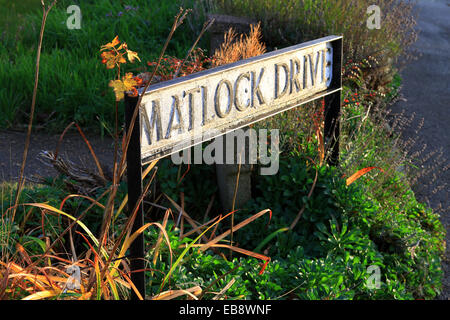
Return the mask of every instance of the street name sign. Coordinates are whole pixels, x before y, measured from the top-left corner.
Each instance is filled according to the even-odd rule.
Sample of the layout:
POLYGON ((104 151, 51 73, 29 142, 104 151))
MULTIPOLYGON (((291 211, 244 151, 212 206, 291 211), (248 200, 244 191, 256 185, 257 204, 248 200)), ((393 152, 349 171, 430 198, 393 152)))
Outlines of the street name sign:
POLYGON ((266 54, 150 86, 143 95, 140 110, 141 159, 143 164, 171 154, 261 120, 339 90, 341 85, 333 85, 333 69, 340 68, 340 63, 336 64, 336 57, 340 58, 341 52, 335 52, 333 44, 340 41, 343 37, 331 36, 271 52, 266 54))
MULTIPOLYGON (((142 98, 139 108, 139 116, 135 118, 127 153, 128 203, 130 212, 139 205, 131 232, 134 232, 143 226, 144 220, 143 208, 140 199, 142 192, 142 165, 220 136, 298 106, 323 97, 325 104, 324 134, 326 147, 329 152, 328 163, 337 164, 339 153, 339 121, 341 101, 342 36, 329 36, 226 65, 149 86, 145 93, 142 89, 139 93, 142 98)), ((131 279, 142 296, 145 297, 144 254, 144 240, 142 232, 130 246, 130 268, 133 272, 131 279)), ((125 104, 126 131, 129 132, 138 100, 126 95, 125 104)), ((132 291, 132 298, 137 300, 137 295, 132 291)))

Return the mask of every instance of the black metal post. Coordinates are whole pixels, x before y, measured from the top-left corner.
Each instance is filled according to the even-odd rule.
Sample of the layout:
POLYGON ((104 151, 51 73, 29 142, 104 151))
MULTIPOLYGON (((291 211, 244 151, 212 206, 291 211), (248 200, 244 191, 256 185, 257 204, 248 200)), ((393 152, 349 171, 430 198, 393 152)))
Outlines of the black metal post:
POLYGON ((325 121, 324 132, 326 148, 326 152, 329 156, 328 159, 328 163, 333 166, 337 165, 339 161, 339 146, 340 124, 340 112, 341 102, 340 104, 341 96, 341 90, 326 96, 325 99, 325 121))
POLYGON ((343 54, 343 39, 339 39, 339 40, 332 42, 333 60, 332 64, 333 68, 330 89, 335 89, 339 88, 339 90, 329 95, 325 96, 325 113, 324 134, 326 147, 326 151, 330 151, 328 161, 329 164, 334 166, 338 164, 339 160, 339 143, 340 127, 341 105, 341 96, 342 78, 341 74, 343 54))
MULTIPOLYGON (((142 174, 140 140, 140 118, 138 114, 135 121, 126 155, 127 159, 127 173, 128 195, 128 204, 129 214, 131 215, 138 202, 143 191, 142 182, 142 174)), ((130 246, 130 260, 131 280, 143 298, 145 299, 145 275, 144 271, 145 266, 144 255, 144 237, 142 232, 130 246)), ((138 99, 125 95, 125 114, 126 132, 129 132, 132 117, 136 107, 138 99)), ((136 214, 131 233, 133 233, 144 225, 144 216, 143 205, 141 204, 136 214)), ((137 294, 131 289, 131 300, 139 300, 137 294)))

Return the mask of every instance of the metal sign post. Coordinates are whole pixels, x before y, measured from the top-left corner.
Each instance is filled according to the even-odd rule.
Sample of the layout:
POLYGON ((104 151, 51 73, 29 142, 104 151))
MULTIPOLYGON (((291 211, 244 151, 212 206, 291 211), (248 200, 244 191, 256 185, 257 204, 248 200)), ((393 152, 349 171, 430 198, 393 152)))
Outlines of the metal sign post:
MULTIPOLYGON (((337 165, 339 161, 339 144, 340 126, 341 104, 341 95, 342 89, 339 90, 329 95, 325 95, 325 114, 324 133, 326 148, 331 152, 327 162, 331 165, 337 165)), ((342 77, 341 73, 343 60, 343 38, 333 42, 332 43, 333 58, 332 62, 333 66, 330 87, 341 88, 342 86, 342 77)))
MULTIPOLYGON (((139 199, 143 191, 142 182, 142 173, 140 141, 141 140, 140 117, 137 115, 133 128, 126 155, 127 159, 127 174, 128 196, 128 209, 130 215, 132 214, 137 205, 139 205, 139 199)), ((144 270, 145 266, 144 255, 145 257, 144 246, 144 237, 142 232, 130 246, 130 258, 131 280, 145 300, 145 275, 144 270)), ((133 115, 138 99, 125 95, 125 114, 126 132, 129 132, 129 130, 133 115)), ((144 217, 143 204, 140 204, 135 216, 131 231, 131 235, 144 224, 144 217)), ((131 299, 135 301, 139 299, 134 290, 131 290, 131 299)))
MULTIPOLYGON (((337 165, 339 156, 339 121, 341 104, 342 36, 329 36, 323 38, 267 53, 266 54, 149 86, 147 92, 138 92, 143 95, 138 116, 135 123, 127 153, 128 201, 130 214, 136 206, 142 193, 142 165, 220 136, 317 99, 325 98, 325 115, 324 134, 326 148, 330 155, 328 162, 332 165, 337 165)), ((130 246, 132 280, 143 297, 145 297, 144 254, 144 241, 142 233, 130 246)), ((126 97, 125 115, 127 133, 138 99, 126 97)), ((135 217, 132 232, 136 231, 144 223, 142 203, 135 217)), ((133 293, 132 298, 137 300, 137 295, 133 293)))

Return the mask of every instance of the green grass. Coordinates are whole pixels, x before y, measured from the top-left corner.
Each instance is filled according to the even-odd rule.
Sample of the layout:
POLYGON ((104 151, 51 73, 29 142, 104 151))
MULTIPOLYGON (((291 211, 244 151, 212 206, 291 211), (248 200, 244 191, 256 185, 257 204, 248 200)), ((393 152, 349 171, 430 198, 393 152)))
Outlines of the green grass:
POLYGON ((0 0, 0 6, 2 9, 0 12, 0 27, 2 31, 11 32, 15 32, 19 26, 23 23, 25 19, 24 15, 34 11, 41 7, 40 1, 36 0, 24 0, 18 1, 4 0, 0 0))
MULTIPOLYGON (((85 128, 100 130, 100 119, 111 125, 114 114, 114 96, 107 84, 115 75, 101 64, 99 53, 100 46, 109 42, 117 35, 134 51, 138 52, 142 62, 127 66, 125 71, 137 72, 146 66, 146 62, 155 59, 158 55, 170 30, 174 17, 178 12, 179 7, 176 0, 166 1, 153 0, 149 1, 140 0, 128 1, 126 4, 139 9, 126 11, 123 1, 84 1, 79 4, 82 15, 81 30, 71 30, 66 27, 66 21, 69 16, 66 12, 66 8, 75 2, 63 0, 58 2, 48 17, 42 50, 39 86, 36 109, 38 115, 36 119, 37 124, 45 125, 46 129, 60 131, 71 121, 76 121, 85 128), (119 12, 124 13, 118 17, 119 12)), ((42 13, 38 8, 33 10, 26 5, 13 9, 11 17, 21 14, 23 18, 18 21, 9 18, 4 22, 6 29, 1 39, 0 52, 0 82, 4 84, 0 90, 0 127, 13 127, 26 122, 30 104, 34 77, 35 54, 42 13), (13 29, 20 22, 20 26, 28 32, 13 33, 13 29)), ((187 26, 181 26, 169 46, 167 54, 183 57, 191 45, 193 36, 191 32, 186 32, 187 26)), ((14 5, 8 2, 8 6, 14 5)))

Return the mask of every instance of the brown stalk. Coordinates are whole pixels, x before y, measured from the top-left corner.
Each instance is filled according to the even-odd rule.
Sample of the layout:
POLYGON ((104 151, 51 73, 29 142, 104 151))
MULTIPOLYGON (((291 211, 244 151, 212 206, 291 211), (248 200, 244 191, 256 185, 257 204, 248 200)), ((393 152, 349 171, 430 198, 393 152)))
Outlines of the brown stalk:
POLYGON ((227 275, 232 273, 238 269, 240 266, 241 268, 241 263, 238 264, 238 265, 231 270, 223 274, 219 277, 217 278, 212 282, 204 289, 202 293, 199 297, 199 299, 202 299, 205 294, 207 293, 207 289, 208 290, 214 286, 217 283, 221 280, 225 278, 227 275))
MULTIPOLYGON (((207 242, 211 241, 214 237, 217 230, 219 224, 216 224, 213 229, 210 236, 208 241, 207 242)), ((222 215, 221 213, 218 217, 219 220, 222 220, 222 215)), ((232 210, 233 214, 235 213, 232 210)))
MULTIPOLYGON (((306 204, 304 204, 300 211, 298 213, 296 217, 289 228, 289 230, 293 230, 293 229, 296 225, 301 217, 306 207, 306 204)), ((318 177, 318 169, 316 169, 316 173, 315 178, 313 182, 312 186, 308 195, 308 199, 311 197, 312 193, 315 188, 318 177)))
POLYGON ((48 15, 53 6, 56 4, 57 0, 54 0, 52 4, 45 8, 45 4, 43 0, 41 0, 42 7, 43 13, 43 17, 41 25, 39 40, 37 51, 36 63, 35 76, 35 81, 34 85, 32 98, 31 109, 24 150, 22 163, 19 178, 13 212, 12 213, 11 221, 14 221, 15 216, 20 196, 24 183, 24 172, 27 159, 29 146, 31 137, 31 134, 35 109, 36 100, 38 84, 39 77, 40 59, 43 39, 46 21, 48 15))
MULTIPOLYGON (((189 11, 184 9, 180 8, 180 12, 176 16, 170 32, 167 38, 163 48, 161 52, 156 66, 153 72, 143 90, 143 93, 145 93, 151 83, 162 60, 163 56, 172 37, 175 31, 181 24, 189 11)), ((100 245, 101 246, 106 238, 110 223, 113 211, 114 200, 116 196, 118 185, 113 183, 113 188, 108 201, 106 208, 103 222, 99 239, 100 245)), ((139 112, 140 105, 144 94, 140 94, 139 98, 134 111, 132 117, 129 129, 126 133, 126 137, 118 172, 121 175, 124 171, 123 169, 126 162, 126 155, 136 119, 139 112)), ((141 200, 137 204, 138 207, 141 203, 141 200)), ((120 179, 120 175, 118 178, 120 179)))
MULTIPOLYGON (((158 59, 158 61, 149 79, 142 92, 145 93, 150 85, 159 67, 161 62, 169 43, 172 38, 175 31, 181 25, 189 11, 184 9, 180 8, 180 11, 175 18, 173 25, 158 59)), ((131 133, 133 132, 134 124, 137 117, 140 106, 143 96, 141 93, 137 102, 136 107, 132 116, 130 127, 127 133, 126 132, 126 137, 125 144, 123 148, 123 156, 119 168, 120 168, 119 172, 123 173, 122 169, 125 164, 126 157, 125 157, 131 137, 131 133)))
MULTIPOLYGON (((166 197, 177 210, 182 213, 182 214, 186 219, 191 226, 196 230, 198 234, 201 234, 201 232, 202 231, 198 230, 198 226, 196 222, 179 206, 176 202, 167 195, 165 194, 166 197)), ((201 238, 207 242, 208 241, 204 234, 201 238)))
MULTIPOLYGON (((143 200, 143 199, 147 193, 150 186, 153 180, 156 175, 157 170, 155 170, 150 180, 145 187, 143 192, 140 196, 135 207, 132 212, 121 232, 112 249, 107 262, 106 261, 105 266, 101 271, 101 279, 103 279, 110 263, 111 263, 113 254, 117 250, 122 239, 125 235, 127 233, 130 231, 130 227, 132 226, 136 216, 138 210, 143 200)), ((103 243, 99 243, 99 251, 101 250, 103 243)))
POLYGON ((233 286, 236 281, 236 278, 232 278, 232 279, 217 295, 212 298, 212 300, 218 300, 224 296, 227 291, 233 286))
POLYGON ((173 77, 173 78, 177 78, 179 73, 187 60, 192 53, 201 38, 207 30, 211 27, 215 20, 216 19, 212 19, 204 23, 203 27, 199 35, 194 43, 188 52, 188 53, 185 58, 182 62, 178 67, 173 77))
POLYGON ((205 213, 203 220, 203 221, 207 221, 206 220, 214 202, 215 196, 215 194, 213 194, 206 210, 205 213))
POLYGON ((63 138, 67 132, 71 127, 71 126, 75 124, 75 122, 71 122, 64 130, 60 136, 58 140, 57 146, 54 153, 54 160, 56 160, 58 156, 60 147, 61 147, 62 142, 63 138))
MULTIPOLYGON (((181 238, 183 236, 184 232, 184 218, 182 214, 181 213, 180 226, 180 233, 179 237, 181 238)), ((181 206, 181 210, 184 211, 185 204, 184 199, 184 194, 182 191, 180 194, 181 206)))
MULTIPOLYGON (((205 223, 201 225, 194 229, 190 230, 191 231, 184 233, 181 237, 180 235, 180 239, 184 239, 182 238, 187 237, 190 235, 194 233, 201 233, 201 229, 207 226, 216 221, 216 220, 221 218, 221 215, 219 215, 205 223)), ((216 226, 217 228, 217 225, 216 226)))
MULTIPOLYGON (((241 228, 245 226, 263 215, 269 211, 270 217, 272 213, 273 212, 269 209, 265 209, 246 219, 237 225, 234 229, 234 231, 238 231, 241 228)), ((214 245, 221 240, 227 236, 231 233, 231 230, 227 230, 227 231, 223 233, 207 243, 202 245, 200 248, 200 251, 204 251, 208 249, 210 247, 214 245)))
MULTIPOLYGON (((156 264, 159 253, 159 248, 163 239, 163 234, 161 230, 155 246, 155 251, 153 259, 153 265, 155 265, 156 264)), ((162 225, 164 229, 166 228, 168 220, 169 215, 171 212, 171 210, 169 208, 166 212, 164 216, 162 225)))
POLYGON ((102 168, 98 159, 91 145, 84 134, 82 130, 76 122, 75 124, 81 136, 85 142, 89 149, 94 160, 99 171, 100 176, 105 180, 106 180, 102 168))
MULTIPOLYGON (((234 191, 232 203, 232 211, 235 211, 235 203, 237 195, 240 177, 241 169, 241 163, 242 161, 239 162, 237 177, 236 178, 235 190, 234 191)), ((234 225, 234 213, 231 218, 231 227, 230 244, 233 244, 233 235, 234 229, 233 231, 234 225)), ((230 258, 232 258, 232 250, 230 250, 230 258)), ((239 155, 241 158, 243 150, 241 150, 241 152, 239 155)))
POLYGON ((202 289, 198 286, 196 286, 185 290, 169 290, 158 294, 151 298, 151 300, 171 300, 183 295, 187 295, 197 299, 196 295, 197 296, 202 293, 202 289))

